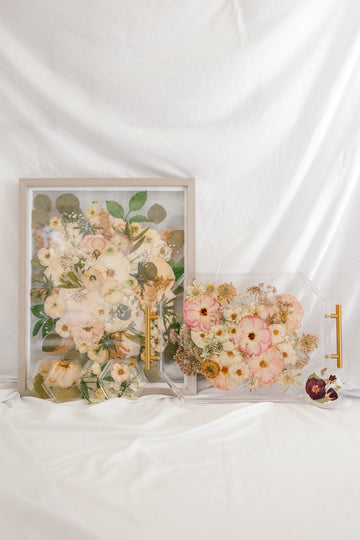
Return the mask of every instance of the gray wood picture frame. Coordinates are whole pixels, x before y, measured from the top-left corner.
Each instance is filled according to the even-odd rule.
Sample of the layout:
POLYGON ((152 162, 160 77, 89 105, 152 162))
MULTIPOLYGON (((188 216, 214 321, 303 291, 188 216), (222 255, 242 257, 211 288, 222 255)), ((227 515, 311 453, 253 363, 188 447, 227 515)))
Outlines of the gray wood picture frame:
MULTIPOLYGON (((68 191, 77 189, 86 190, 105 190, 118 187, 129 188, 129 191, 141 188, 179 188, 185 191, 184 225, 185 235, 184 255, 185 259, 185 273, 196 273, 195 244, 195 180, 191 178, 39 178, 21 178, 19 182, 19 285, 18 308, 18 390, 21 396, 31 394, 28 387, 28 370, 30 362, 30 305, 31 261, 31 226, 32 196, 33 190, 41 189, 45 191, 55 189, 68 191)), ((162 394, 173 395, 173 392, 165 382, 148 384, 144 389, 143 394, 162 394)), ((192 394, 196 392, 196 377, 184 377, 184 393, 192 394)))

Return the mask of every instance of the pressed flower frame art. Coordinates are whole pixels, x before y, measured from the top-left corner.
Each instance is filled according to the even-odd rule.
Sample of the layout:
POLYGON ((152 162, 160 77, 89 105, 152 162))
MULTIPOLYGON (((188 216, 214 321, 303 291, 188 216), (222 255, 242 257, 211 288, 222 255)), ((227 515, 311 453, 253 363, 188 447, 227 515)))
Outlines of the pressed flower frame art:
POLYGON ((18 377, 20 393, 57 401, 81 399, 93 404, 113 397, 135 398, 144 393, 160 391, 171 393, 167 383, 163 381, 158 362, 145 366, 145 315, 147 307, 154 314, 160 301, 164 307, 162 317, 151 322, 151 353, 153 360, 160 351, 160 334, 164 337, 176 320, 176 297, 183 291, 181 281, 185 271, 194 271, 194 180, 187 179, 24 179, 20 181, 20 250, 19 347, 18 377))

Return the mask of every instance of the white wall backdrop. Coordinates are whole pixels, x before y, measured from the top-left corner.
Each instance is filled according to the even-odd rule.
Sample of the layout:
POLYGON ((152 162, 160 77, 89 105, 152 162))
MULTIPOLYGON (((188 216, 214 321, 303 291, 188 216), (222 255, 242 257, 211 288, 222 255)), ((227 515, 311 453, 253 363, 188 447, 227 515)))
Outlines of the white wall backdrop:
POLYGON ((349 384, 360 386, 359 335, 360 269, 360 104, 360 4, 358 0, 151 0, 71 0, 0 0, 0 118, 1 322, 0 331, 2 348, 0 371, 3 377, 15 377, 17 332, 17 182, 19 177, 134 177, 189 176, 197 178, 197 267, 203 272, 304 271, 333 303, 343 303, 345 363, 351 367, 349 384))

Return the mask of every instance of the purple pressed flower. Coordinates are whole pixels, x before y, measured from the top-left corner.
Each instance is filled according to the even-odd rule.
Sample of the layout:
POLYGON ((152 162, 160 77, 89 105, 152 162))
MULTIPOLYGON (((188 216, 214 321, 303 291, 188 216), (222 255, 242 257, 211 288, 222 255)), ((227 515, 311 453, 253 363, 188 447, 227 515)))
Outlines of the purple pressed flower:
POLYGON ((316 377, 311 377, 307 380, 306 385, 306 391, 310 398, 314 400, 318 400, 324 398, 325 396, 326 391, 325 390, 326 386, 325 381, 316 377))
POLYGON ((328 391, 327 389, 326 396, 327 396, 329 400, 334 401, 339 398, 337 392, 333 389, 329 389, 328 391))
POLYGON ((334 375, 330 375, 329 377, 329 381, 331 382, 335 382, 337 379, 338 378, 334 375))

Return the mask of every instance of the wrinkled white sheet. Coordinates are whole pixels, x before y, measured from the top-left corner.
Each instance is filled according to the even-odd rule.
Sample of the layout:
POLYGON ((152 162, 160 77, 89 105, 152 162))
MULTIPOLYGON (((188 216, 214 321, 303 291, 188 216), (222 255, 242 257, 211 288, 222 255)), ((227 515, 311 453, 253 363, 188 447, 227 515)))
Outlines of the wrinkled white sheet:
POLYGON ((56 538, 244 538, 249 539, 360 538, 359 499, 360 403, 351 397, 336 411, 323 411, 307 405, 186 405, 168 398, 146 398, 135 404, 119 401, 88 408, 82 403, 56 405, 18 396, 11 390, 16 371, 17 283, 17 177, 132 177, 191 176, 197 180, 197 268, 201 272, 304 271, 331 302, 343 304, 344 347, 347 382, 355 395, 360 387, 359 336, 360 262, 359 219, 360 127, 360 3, 356 0, 181 0, 105 0, 97 3, 91 0, 0 0, 0 221, 1 225, 0 312, 2 406, 0 410, 0 536, 3 540, 56 538))

